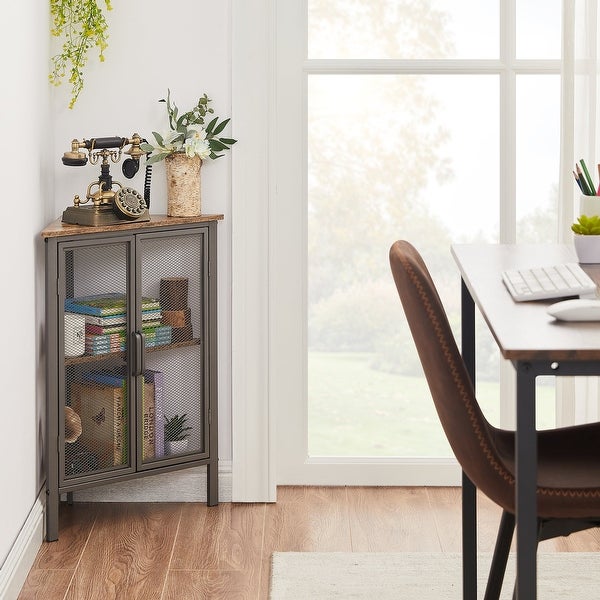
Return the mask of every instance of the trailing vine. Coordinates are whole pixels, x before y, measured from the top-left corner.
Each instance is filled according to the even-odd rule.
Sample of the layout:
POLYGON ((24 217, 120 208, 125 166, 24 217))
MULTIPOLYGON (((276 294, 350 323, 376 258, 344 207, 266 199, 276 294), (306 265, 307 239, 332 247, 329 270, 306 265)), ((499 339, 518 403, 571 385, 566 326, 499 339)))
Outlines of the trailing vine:
POLYGON ((94 47, 99 48, 99 60, 104 62, 104 51, 107 47, 108 27, 103 11, 99 4, 103 1, 106 6, 106 10, 112 10, 111 0, 50 0, 50 10, 52 21, 51 35, 63 39, 62 49, 60 53, 52 57, 52 70, 49 76, 50 83, 58 86, 66 76, 71 86, 71 97, 69 108, 73 107, 84 85, 83 71, 88 59, 88 51, 94 47))

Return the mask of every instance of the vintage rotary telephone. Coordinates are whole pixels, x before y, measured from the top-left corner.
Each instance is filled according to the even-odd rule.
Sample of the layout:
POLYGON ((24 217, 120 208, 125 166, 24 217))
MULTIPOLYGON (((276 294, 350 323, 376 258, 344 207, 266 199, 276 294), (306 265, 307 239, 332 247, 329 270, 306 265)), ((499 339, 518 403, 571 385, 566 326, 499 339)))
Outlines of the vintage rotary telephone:
POLYGON ((73 199, 74 206, 69 206, 63 213, 62 222, 90 226, 101 226, 122 223, 126 221, 150 221, 149 215, 151 166, 146 164, 145 184, 143 197, 135 190, 129 187, 123 187, 119 182, 113 181, 110 171, 110 162, 117 163, 121 160, 122 152, 130 156, 122 162, 122 171, 124 176, 129 179, 133 178, 139 169, 140 158, 147 154, 139 147, 144 140, 135 132, 131 138, 115 137, 94 138, 81 141, 74 139, 71 144, 71 150, 63 154, 62 163, 68 166, 84 166, 88 161, 94 166, 100 161, 101 171, 97 181, 90 183, 87 189, 86 196, 83 200, 77 195, 73 199), (81 206, 89 201, 93 204, 87 206, 81 206), (87 150, 87 155, 83 150, 87 150))

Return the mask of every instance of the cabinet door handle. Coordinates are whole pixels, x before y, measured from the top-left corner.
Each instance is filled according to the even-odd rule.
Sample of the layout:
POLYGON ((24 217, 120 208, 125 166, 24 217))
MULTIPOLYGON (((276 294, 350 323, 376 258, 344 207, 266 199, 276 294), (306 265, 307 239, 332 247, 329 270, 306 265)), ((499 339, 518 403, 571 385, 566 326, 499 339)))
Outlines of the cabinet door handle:
POLYGON ((134 351, 133 356, 133 367, 132 372, 133 376, 139 376, 143 374, 145 370, 145 334, 140 332, 132 332, 133 344, 134 351))

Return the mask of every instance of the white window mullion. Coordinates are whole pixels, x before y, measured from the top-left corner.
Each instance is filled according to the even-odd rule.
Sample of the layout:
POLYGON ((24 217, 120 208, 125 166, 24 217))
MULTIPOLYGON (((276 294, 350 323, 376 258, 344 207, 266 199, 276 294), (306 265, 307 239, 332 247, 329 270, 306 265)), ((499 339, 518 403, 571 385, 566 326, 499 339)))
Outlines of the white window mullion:
MULTIPOLYGON (((500 58, 504 67, 500 74, 500 168, 499 243, 515 243, 516 239, 516 77, 515 69, 516 39, 515 33, 516 9, 514 0, 500 1, 500 58)), ((503 427, 514 428, 515 418, 515 380, 514 369, 509 361, 502 360, 500 366, 500 423, 503 427)))
POLYGON ((516 84, 515 61, 516 46, 515 27, 516 16, 514 0, 500 1, 500 60, 503 66, 500 76, 500 176, 499 182, 500 188, 500 222, 499 242, 504 243, 514 243, 516 239, 516 166, 515 162, 516 150, 516 84))

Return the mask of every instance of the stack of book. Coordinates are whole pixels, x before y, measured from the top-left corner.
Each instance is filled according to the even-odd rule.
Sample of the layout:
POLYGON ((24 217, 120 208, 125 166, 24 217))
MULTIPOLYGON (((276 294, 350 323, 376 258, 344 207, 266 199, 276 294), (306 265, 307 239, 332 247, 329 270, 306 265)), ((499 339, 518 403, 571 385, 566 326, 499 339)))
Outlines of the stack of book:
MULTIPOLYGON (((87 355, 96 355, 122 351, 126 350, 127 332, 126 294, 114 293, 109 293, 65 299, 65 311, 77 313, 85 315, 86 322, 85 341, 85 350, 87 355)), ((159 301, 153 298, 143 297, 142 302, 142 316, 143 326, 142 331, 145 335, 147 348, 172 343, 172 326, 163 324, 161 320, 162 313, 159 301)))

